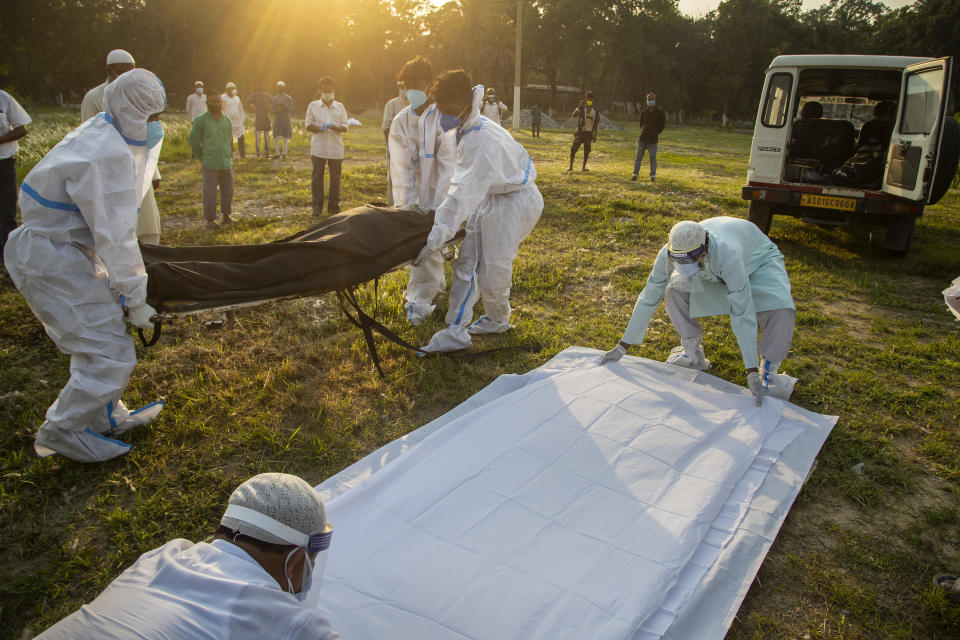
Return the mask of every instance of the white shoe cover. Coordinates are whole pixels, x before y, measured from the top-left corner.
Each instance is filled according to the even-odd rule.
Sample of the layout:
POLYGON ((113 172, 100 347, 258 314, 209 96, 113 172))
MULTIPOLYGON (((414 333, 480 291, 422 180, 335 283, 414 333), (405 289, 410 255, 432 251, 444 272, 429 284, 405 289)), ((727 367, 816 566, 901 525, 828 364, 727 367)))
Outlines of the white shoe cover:
POLYGON ((154 421, 165 407, 166 400, 161 400, 149 404, 129 413, 127 418, 121 422, 118 423, 106 434, 112 436, 118 436, 134 428, 149 425, 154 421))
POLYGON ((419 326, 425 319, 431 315, 435 308, 432 304, 426 305, 422 303, 410 302, 409 301, 404 304, 404 308, 407 320, 413 326, 419 326))
POLYGON ((435 333, 428 344, 422 348, 422 351, 429 352, 445 352, 461 350, 469 348, 472 344, 470 336, 463 327, 454 326, 450 326, 435 333))
POLYGON ((133 446, 95 433, 89 429, 78 431, 60 429, 44 423, 37 434, 34 446, 37 456, 44 457, 57 453, 73 460, 90 463, 106 461, 126 454, 133 446))
POLYGON ((783 400, 789 400, 795 386, 797 379, 785 374, 776 373, 768 375, 769 394, 773 397, 783 400))
POLYGON ((497 334, 506 332, 513 328, 513 325, 508 322, 501 322, 495 321, 484 315, 469 326, 467 330, 470 335, 474 335, 497 334))
POLYGON ((702 347, 698 347, 693 358, 688 356, 683 346, 677 346, 672 349, 670 354, 665 362, 672 365, 676 366, 704 371, 710 368, 711 364, 709 360, 704 357, 702 347))

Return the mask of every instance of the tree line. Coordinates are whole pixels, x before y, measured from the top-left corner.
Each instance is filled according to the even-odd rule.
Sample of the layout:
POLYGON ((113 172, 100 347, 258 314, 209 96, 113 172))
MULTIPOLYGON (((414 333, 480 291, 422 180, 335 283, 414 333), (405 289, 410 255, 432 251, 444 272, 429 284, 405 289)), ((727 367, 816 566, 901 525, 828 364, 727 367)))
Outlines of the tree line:
MULTIPOLYGON (((508 100, 512 95, 517 1, 513 0, 453 0, 439 7, 424 0, 6 0, 0 27, 0 72, 3 87, 36 102, 78 102, 84 91, 103 81, 105 54, 113 47, 133 52, 138 64, 160 75, 176 108, 198 79, 217 89, 234 80, 245 96, 261 80, 269 90, 281 78, 301 107, 315 96, 317 79, 327 74, 337 79, 337 93, 353 110, 379 104, 397 94, 394 75, 404 61, 419 53, 428 56, 438 70, 461 65, 508 100)), ((641 101, 648 91, 655 91, 666 108, 693 114, 753 118, 763 71, 778 54, 843 53, 960 57, 960 0, 922 0, 896 11, 870 0, 834 0, 816 9, 803 12, 800 0, 724 0, 716 10, 695 18, 680 13, 676 0, 523 0, 523 84, 565 85, 594 90, 599 105, 620 101, 641 101)), ((960 86, 960 72, 954 74, 954 96, 960 86)))

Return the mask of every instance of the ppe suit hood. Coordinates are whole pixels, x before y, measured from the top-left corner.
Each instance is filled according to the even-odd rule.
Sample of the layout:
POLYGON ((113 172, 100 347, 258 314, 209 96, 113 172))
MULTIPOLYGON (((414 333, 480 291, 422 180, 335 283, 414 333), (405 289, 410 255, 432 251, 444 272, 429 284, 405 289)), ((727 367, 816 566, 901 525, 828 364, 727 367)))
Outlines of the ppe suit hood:
POLYGON ((146 69, 134 69, 122 74, 105 88, 103 103, 105 112, 112 117, 114 125, 129 144, 138 145, 144 144, 146 139, 146 123, 149 116, 164 110, 166 105, 166 95, 163 87, 156 75, 146 69))
POLYGON ((472 90, 471 110, 469 115, 465 120, 462 126, 462 130, 466 130, 479 124, 479 120, 481 116, 480 109, 485 98, 484 84, 474 86, 472 90))

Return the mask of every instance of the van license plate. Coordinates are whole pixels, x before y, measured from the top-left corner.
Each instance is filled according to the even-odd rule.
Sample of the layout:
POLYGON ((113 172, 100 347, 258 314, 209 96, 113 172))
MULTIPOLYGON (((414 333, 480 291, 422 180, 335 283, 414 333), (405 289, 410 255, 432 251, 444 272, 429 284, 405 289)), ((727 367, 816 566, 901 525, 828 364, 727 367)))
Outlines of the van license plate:
POLYGON ((850 198, 809 194, 805 193, 801 195, 800 203, 802 206, 849 211, 855 211, 857 202, 855 198, 850 198))

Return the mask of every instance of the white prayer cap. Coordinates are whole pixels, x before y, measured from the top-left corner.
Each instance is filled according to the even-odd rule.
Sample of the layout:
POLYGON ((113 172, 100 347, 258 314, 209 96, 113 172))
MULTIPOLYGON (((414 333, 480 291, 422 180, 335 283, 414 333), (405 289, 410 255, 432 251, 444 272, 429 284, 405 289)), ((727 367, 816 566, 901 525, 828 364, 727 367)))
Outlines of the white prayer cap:
POLYGON ((106 59, 106 65, 119 64, 135 64, 135 61, 132 55, 127 51, 120 49, 116 49, 109 52, 106 59))
POLYGON ((700 223, 693 221, 682 221, 675 224, 671 230, 669 237, 669 242, 668 247, 670 251, 678 253, 684 253, 692 251, 704 245, 706 236, 706 230, 700 223))
POLYGON ((228 82, 225 87, 227 89, 229 89, 236 88, 236 87, 235 83, 231 82, 228 82))
POLYGON ((276 86, 282 88, 286 86, 284 81, 280 80, 281 81, 277 81, 276 86))
POLYGON ((202 87, 204 86, 204 83, 201 81, 199 80, 194 83, 196 87, 197 86, 202 87))
MULTIPOLYGON (((322 501, 312 487, 303 479, 293 475, 281 473, 263 473, 249 479, 238 487, 229 498, 228 504, 244 507, 260 513, 307 536, 327 531, 326 511, 322 501)), ((267 532, 260 528, 239 519, 223 515, 220 524, 243 535, 272 544, 289 545, 289 541, 267 532)))

